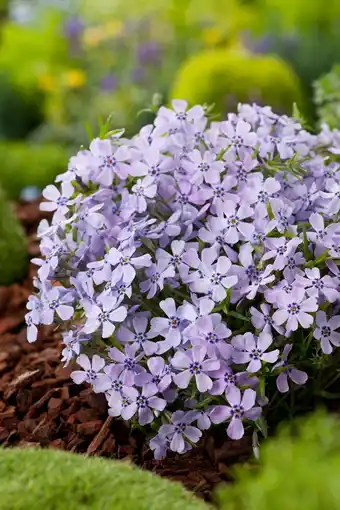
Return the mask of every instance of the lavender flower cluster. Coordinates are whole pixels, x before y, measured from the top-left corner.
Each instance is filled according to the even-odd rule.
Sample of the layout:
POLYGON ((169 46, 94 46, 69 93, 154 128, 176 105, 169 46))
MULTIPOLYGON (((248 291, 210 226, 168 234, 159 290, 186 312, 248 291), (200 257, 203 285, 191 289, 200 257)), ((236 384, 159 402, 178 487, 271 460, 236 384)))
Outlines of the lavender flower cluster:
POLYGON ((54 212, 51 224, 44 220, 39 227, 42 258, 33 260, 38 266, 37 293, 29 298, 27 318, 28 342, 36 341, 38 324, 63 323, 63 361, 66 365, 76 358, 79 369, 72 372, 74 383, 91 383, 94 392, 106 394, 110 415, 153 427, 158 434, 149 441, 156 458, 162 458, 168 449, 180 453, 188 451, 211 425, 227 422, 227 435, 234 440, 244 435, 244 423, 256 422, 268 400, 263 390, 263 381, 275 376, 278 392, 287 392, 291 384, 303 385, 308 374, 298 368, 297 350, 302 341, 314 342, 317 349, 328 356, 340 343, 340 277, 337 263, 340 256, 340 166, 336 161, 340 152, 340 133, 325 126, 319 134, 310 134, 295 119, 274 114, 269 106, 243 105, 224 122, 209 122, 204 108, 198 105, 188 110, 186 101, 173 100, 173 110, 161 106, 153 125, 145 126, 133 139, 124 139, 121 133, 112 133, 92 141, 89 150, 82 150, 70 160, 68 170, 56 179, 57 186, 47 185, 41 209, 54 212))

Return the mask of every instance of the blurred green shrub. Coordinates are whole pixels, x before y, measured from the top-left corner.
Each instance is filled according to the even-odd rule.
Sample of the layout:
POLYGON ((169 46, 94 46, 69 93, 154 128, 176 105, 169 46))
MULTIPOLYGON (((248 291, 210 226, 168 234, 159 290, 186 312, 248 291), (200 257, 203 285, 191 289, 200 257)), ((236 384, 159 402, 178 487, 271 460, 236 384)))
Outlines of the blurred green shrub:
POLYGON ((257 49, 263 52, 274 52, 289 62, 302 81, 310 96, 312 96, 312 83, 322 74, 328 72, 335 63, 340 62, 340 33, 339 29, 340 15, 340 0, 331 0, 325 4, 320 0, 255 0, 257 15, 257 22, 247 28, 257 40, 250 43, 250 48, 257 49))
POLYGON ((172 91, 172 98, 186 99, 191 104, 215 104, 215 111, 226 112, 236 108, 238 102, 254 102, 271 105, 276 112, 291 113, 295 101, 303 112, 303 99, 298 78, 285 62, 275 57, 255 55, 240 51, 229 51, 221 49, 202 52, 192 57, 181 66, 175 79, 172 91))
POLYGON ((41 189, 52 182, 57 175, 64 172, 67 167, 68 156, 61 146, 50 144, 48 145, 30 144, 22 142, 4 142, 0 144, 1 161, 0 172, 0 185, 11 199, 17 199, 20 195, 21 190, 28 186, 35 186, 41 189))
POLYGON ((54 450, 16 449, 0 449, 0 472, 1 510, 114 510, 209 510, 205 503, 186 491, 180 484, 174 483, 132 466, 125 462, 96 458, 87 458, 83 456, 54 450))
POLYGON ((282 432, 277 439, 269 440, 261 449, 261 466, 257 469, 238 468, 237 482, 233 485, 229 485, 217 491, 218 509, 226 510, 338 510, 340 506, 340 487, 339 483, 340 469, 340 442, 339 419, 328 417, 322 414, 318 414, 306 420, 302 420, 295 429, 291 427, 282 432))
POLYGON ((329 73, 319 78, 314 84, 314 99, 317 109, 317 113, 320 123, 326 123, 333 129, 340 129, 340 63, 339 65, 335 65, 329 73))
POLYGON ((41 101, 42 99, 41 95, 37 93, 33 94, 28 90, 24 90, 13 84, 7 74, 0 72, 0 139, 17 139, 24 138, 42 122, 43 118, 41 101))
POLYGON ((16 281, 20 281, 25 276, 28 260, 25 237, 21 226, 14 212, 3 191, 0 188, 0 285, 8 285, 16 281))

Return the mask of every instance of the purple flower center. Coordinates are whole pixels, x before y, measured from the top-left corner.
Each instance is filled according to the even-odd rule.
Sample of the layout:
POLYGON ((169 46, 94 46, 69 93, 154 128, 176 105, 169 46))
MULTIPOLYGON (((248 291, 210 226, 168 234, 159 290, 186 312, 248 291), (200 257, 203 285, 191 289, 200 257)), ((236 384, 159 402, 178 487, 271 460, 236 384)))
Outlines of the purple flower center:
POLYGON ((149 168, 149 172, 148 173, 152 176, 156 176, 157 178, 160 174, 160 170, 159 165, 154 165, 149 168))
POLYGON ((110 168, 114 168, 115 167, 117 162, 115 158, 112 156, 105 156, 103 162, 103 166, 110 168))
POLYGON ((148 405, 148 399, 144 396, 139 396, 136 400, 137 406, 141 409, 145 409, 148 405))
POLYGON ((180 121, 185 121, 187 116, 186 112, 177 112, 176 115, 176 119, 180 121))
POLYGON ((331 328, 328 326, 326 325, 321 327, 321 333, 324 338, 329 338, 331 335, 331 328))
POLYGON ((94 381, 97 377, 97 373, 93 370, 91 369, 87 371, 87 377, 89 381, 94 381))
POLYGON ((215 333, 213 332, 209 332, 206 336, 205 338, 208 343, 212 344, 216 344, 219 340, 219 339, 215 333))
POLYGON ((255 360, 259 360, 263 353, 260 349, 256 348, 258 349, 252 349, 252 350, 249 354, 250 358, 255 360))
POLYGON ((151 277, 150 279, 152 283, 154 283, 158 282, 158 281, 160 278, 160 274, 159 272, 155 272, 151 277))
POLYGON ((58 198, 56 202, 58 206, 65 206, 68 202, 68 198, 66 197, 61 196, 59 197, 58 198))
POLYGON ((52 310, 56 310, 59 306, 59 301, 58 299, 56 300, 52 300, 49 304, 49 308, 52 310))
POLYGON ((181 433, 181 434, 185 432, 186 426, 186 424, 184 423, 177 423, 175 426, 175 433, 181 433))
POLYGON ((124 361, 124 367, 128 370, 134 370, 136 363, 134 359, 129 357, 126 357, 124 361))
POLYGON ((120 392, 122 390, 123 386, 122 382, 118 379, 117 379, 111 382, 111 389, 116 392, 120 392))
POLYGON ((230 412, 231 412, 231 415, 233 418, 242 419, 242 418, 244 415, 244 410, 243 406, 239 405, 233 405, 230 412))
POLYGON ((178 317, 172 316, 171 318, 170 316, 168 323, 169 321, 169 326, 173 329, 175 329, 179 327, 180 323, 180 319, 178 317))
POLYGON ((223 277, 224 276, 220 273, 213 273, 210 279, 211 283, 214 285, 218 285, 220 284, 223 277))
POLYGON ((289 304, 287 309, 289 314, 293 315, 297 315, 300 311, 300 305, 298 303, 294 302, 289 304))
POLYGON ((198 166, 198 168, 201 172, 205 172, 209 171, 210 167, 210 165, 209 164, 205 162, 201 162, 198 166))
POLYGON ((189 369, 192 374, 196 375, 201 373, 202 371, 202 367, 201 363, 197 362, 193 362, 192 364, 191 362, 189 369))

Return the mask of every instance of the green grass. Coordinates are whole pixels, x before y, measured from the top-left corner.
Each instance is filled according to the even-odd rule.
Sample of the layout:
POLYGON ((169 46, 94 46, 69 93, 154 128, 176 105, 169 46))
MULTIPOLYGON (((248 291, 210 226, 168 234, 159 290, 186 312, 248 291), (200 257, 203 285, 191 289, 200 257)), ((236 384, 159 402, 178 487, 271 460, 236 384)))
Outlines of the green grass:
POLYGON ((160 510, 207 510, 208 506, 184 489, 180 484, 174 483, 132 466, 122 461, 115 461, 98 458, 85 458, 79 455, 51 450, 21 449, 0 449, 0 510, 160 510))

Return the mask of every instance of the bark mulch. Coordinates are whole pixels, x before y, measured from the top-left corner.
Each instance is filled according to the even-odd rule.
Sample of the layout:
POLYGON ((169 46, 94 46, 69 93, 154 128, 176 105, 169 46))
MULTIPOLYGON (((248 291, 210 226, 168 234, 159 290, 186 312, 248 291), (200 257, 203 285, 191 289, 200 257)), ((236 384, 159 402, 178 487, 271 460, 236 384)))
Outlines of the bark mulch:
MULTIPOLYGON (((238 441, 218 441, 210 435, 205 438, 201 446, 182 456, 174 455, 162 461, 155 461, 140 431, 130 431, 124 422, 108 417, 106 401, 103 395, 95 395, 87 385, 76 386, 70 378, 70 369, 62 367, 60 360, 61 344, 59 332, 53 327, 42 327, 36 344, 27 343, 24 320, 26 301, 32 290, 32 278, 36 270, 31 264, 26 280, 21 284, 14 284, 9 287, 0 287, 0 445, 7 447, 12 446, 29 447, 34 446, 49 447, 80 453, 132 461, 144 468, 171 479, 179 481, 205 499, 210 499, 211 490, 219 482, 232 480, 231 467, 234 463, 246 460, 249 456, 250 447, 248 438, 238 441)), ((39 221, 42 217, 38 202, 17 205, 17 213, 27 233, 28 250, 31 257, 38 255, 39 251, 35 232, 39 221)))

